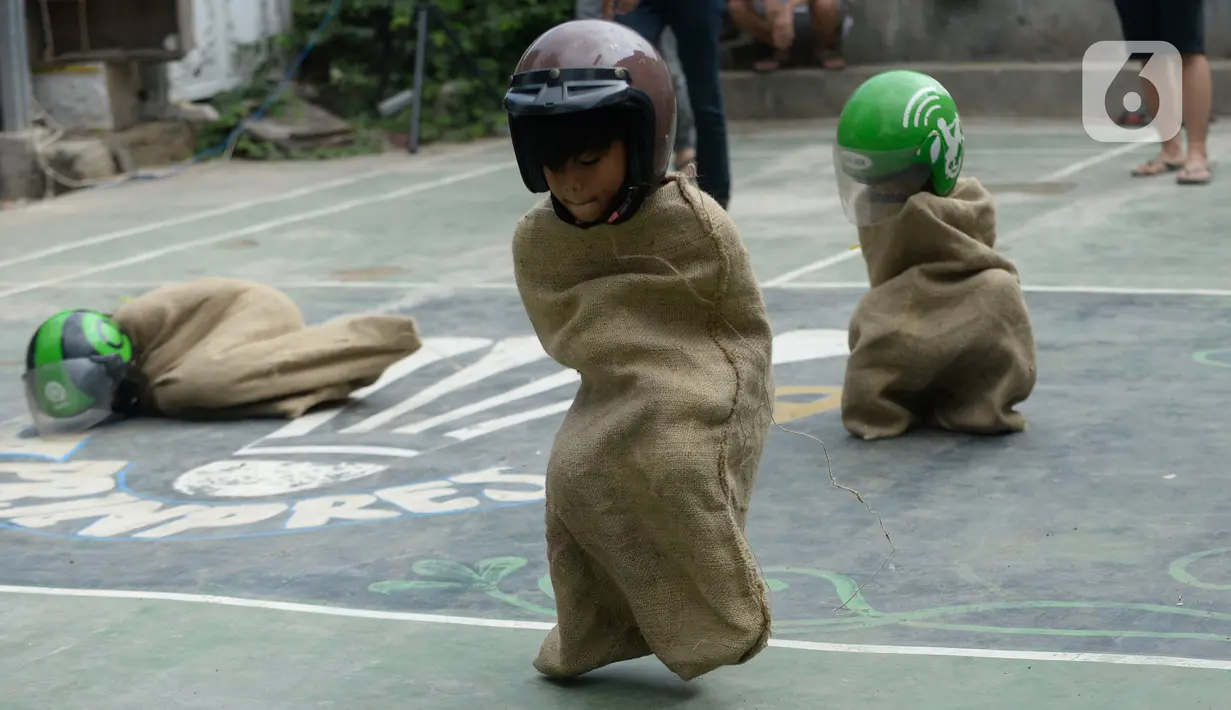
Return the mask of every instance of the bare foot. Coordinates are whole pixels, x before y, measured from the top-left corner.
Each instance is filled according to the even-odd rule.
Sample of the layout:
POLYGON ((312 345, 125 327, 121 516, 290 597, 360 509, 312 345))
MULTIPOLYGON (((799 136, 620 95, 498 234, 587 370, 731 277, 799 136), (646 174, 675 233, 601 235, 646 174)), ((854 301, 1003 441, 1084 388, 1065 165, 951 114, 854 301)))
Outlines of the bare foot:
POLYGON ((688 165, 696 161, 696 151, 693 149, 687 149, 676 152, 674 159, 676 170, 682 170, 688 165))

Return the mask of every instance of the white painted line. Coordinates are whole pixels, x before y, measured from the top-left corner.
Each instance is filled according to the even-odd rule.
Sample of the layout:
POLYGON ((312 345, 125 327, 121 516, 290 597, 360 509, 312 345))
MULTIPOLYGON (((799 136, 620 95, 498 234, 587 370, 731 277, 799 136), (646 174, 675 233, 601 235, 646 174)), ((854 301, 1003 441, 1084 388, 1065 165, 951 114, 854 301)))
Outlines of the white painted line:
POLYGON ((1022 289, 1028 292, 1043 292, 1089 294, 1142 295, 1206 296, 1223 297, 1231 296, 1231 289, 1200 289, 1166 288, 1103 287, 1095 286, 1055 286, 1027 285, 1022 289))
POLYGON ((783 286, 801 276, 825 269, 858 257, 862 254, 858 247, 853 247, 846 251, 806 265, 793 270, 764 283, 764 287, 771 288, 783 286))
MULTIPOLYGON (((281 289, 329 290, 333 289, 385 290, 408 289, 434 289, 447 288, 457 291, 516 291, 515 283, 486 283, 468 284, 421 282, 324 282, 309 282, 271 283, 273 287, 281 289)), ((1027 292, 1047 292, 1077 294, 1145 295, 1231 297, 1231 289, 1180 288, 1162 287, 1109 287, 1090 285, 1037 285, 1025 284, 1022 289, 1027 292)), ((761 283, 762 290, 856 290, 869 288, 866 282, 847 281, 837 282, 817 282, 791 281, 787 283, 761 283)), ((151 282, 147 283, 121 282, 114 284, 83 282, 65 286, 70 289, 94 290, 115 288, 152 289, 164 284, 151 282)), ((330 414, 328 419, 337 414, 332 410, 320 410, 319 414, 330 414)), ((0 282, 0 286, 21 285, 0 282)))
MULTIPOLYGON (((548 631, 555 623, 370 610, 255 599, 181 593, 120 590, 78 589, 0 585, 0 594, 137 600, 142 601, 165 601, 302 613, 339 617, 386 620, 476 627, 548 631)), ((1119 654, 1039 652, 916 646, 861 645, 772 639, 768 645, 778 648, 836 653, 953 657, 1048 662, 1076 662, 1218 670, 1231 670, 1231 661, 1192 658, 1119 654)))
MULTIPOLYGON (((1098 295, 1151 295, 1201 297, 1231 297, 1231 289, 1168 288, 1128 287, 1112 287, 1077 285, 1039 285, 1024 284, 1021 289, 1026 292, 1098 295)), ((865 282, 792 282, 776 287, 785 290, 867 290, 869 285, 865 282)))
POLYGON ((446 436, 461 441, 465 441, 526 422, 533 421, 551 416, 555 414, 566 412, 573 404, 573 398, 557 402, 531 410, 512 414, 504 417, 488 420, 471 426, 448 432, 446 436))
POLYGON ((261 440, 282 439, 305 436, 335 418, 349 407, 424 367, 446 359, 491 345, 492 341, 485 338, 428 338, 422 343, 420 349, 385 369, 375 383, 352 392, 345 407, 337 407, 310 412, 299 418, 292 420, 276 431, 261 440))
POLYGON ((806 282, 792 281, 788 283, 784 283, 775 286, 763 285, 762 288, 769 288, 787 290, 831 290, 868 289, 869 285, 866 281, 858 282, 806 282))
POLYGON ((390 612, 221 596, 188 594, 184 593, 30 587, 0 585, 0 594, 21 594, 45 596, 77 597, 155 601, 166 601, 305 613, 341 617, 403 621, 492 628, 549 630, 554 627, 554 623, 475 618, 403 612, 390 612))
MULTIPOLYGON (((1071 164, 1038 178, 1033 182, 1050 182, 1068 177, 1094 166, 1141 148, 1144 143, 1130 143, 1115 147, 1071 164)), ((861 253, 857 246, 851 250, 825 258, 790 271, 765 283, 767 287, 781 286, 801 276, 823 270, 856 257, 861 253)))
POLYGON ((953 657, 1048 662, 1075 662, 1220 670, 1231 670, 1231 661, 1178 657, 1091 653, 1041 652, 918 646, 892 646, 841 644, 773 639, 769 645, 783 648, 842 653, 953 657))
POLYGON ((442 187, 512 167, 514 163, 499 163, 387 192, 338 203, 329 206, 260 223, 241 229, 192 240, 153 250, 131 257, 101 264, 50 279, 0 291, 0 298, 16 295, 62 283, 75 281, 83 277, 156 259, 160 257, 194 248, 263 232, 289 225, 312 220, 442 187))
POLYGON ((236 451, 233 455, 240 456, 256 456, 268 454, 292 454, 359 455, 378 456, 396 458, 416 458, 421 452, 411 449, 393 447, 352 445, 303 445, 301 446, 248 446, 236 451))
MULTIPOLYGON (((264 282, 273 287, 283 289, 319 289, 392 290, 414 288, 429 289, 452 288, 506 290, 515 288, 514 282, 458 284, 424 281, 342 281, 322 280, 311 281, 264 282)), ((183 281, 124 281, 80 281, 65 285, 65 289, 96 290, 134 290, 147 291, 183 281)), ((0 281, 0 288, 16 288, 33 286, 36 282, 18 281, 0 281)))
MULTIPOLYGON (((418 434, 438 426, 464 418, 506 404, 523 399, 561 387, 580 382, 580 375, 576 371, 567 369, 551 375, 534 380, 526 384, 476 402, 454 409, 442 414, 393 430, 398 434, 418 434)), ((454 436, 458 432, 452 432, 449 436, 454 436)))
MULTIPOLYGON (((373 177, 403 172, 403 168, 389 166, 363 172, 337 179, 265 197, 230 203, 224 206, 190 213, 171 219, 152 222, 139 226, 115 231, 58 245, 5 260, 0 260, 0 269, 44 258, 87 247, 110 242, 237 212, 255 207, 274 204, 357 183, 373 177)), ((448 154, 427 158, 434 163, 447 158, 455 159, 459 154, 448 154)))
POLYGON ((1116 158, 1139 149, 1143 146, 1151 143, 1127 143, 1071 164, 1038 179, 1037 182, 1048 182, 1070 177, 1091 167, 1116 158))
POLYGON ((520 336, 499 341, 478 361, 419 391, 414 395, 342 430, 341 434, 357 434, 368 433, 442 397, 460 390, 495 375, 548 358, 536 336, 520 336))

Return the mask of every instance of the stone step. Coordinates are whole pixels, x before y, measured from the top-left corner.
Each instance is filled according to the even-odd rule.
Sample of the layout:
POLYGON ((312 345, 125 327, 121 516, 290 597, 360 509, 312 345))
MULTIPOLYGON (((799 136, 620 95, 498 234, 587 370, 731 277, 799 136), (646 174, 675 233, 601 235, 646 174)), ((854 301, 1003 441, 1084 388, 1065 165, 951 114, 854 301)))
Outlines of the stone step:
MULTIPOLYGON (((742 121, 831 118, 839 115, 846 100, 861 83, 874 74, 890 69, 912 69, 932 75, 950 91, 963 115, 972 116, 1081 119, 1082 74, 1080 62, 1045 62, 1035 63, 987 62, 983 63, 931 63, 884 65, 853 65, 842 71, 825 71, 818 69, 784 69, 766 74, 749 71, 728 71, 723 73, 723 89, 728 119, 742 121)), ((1231 60, 1212 61, 1214 114, 1231 115, 1231 60)), ((1119 97, 1130 91, 1139 90, 1138 71, 1125 68, 1114 83, 1115 91, 1109 91, 1108 111, 1116 115, 1120 113, 1119 97)))

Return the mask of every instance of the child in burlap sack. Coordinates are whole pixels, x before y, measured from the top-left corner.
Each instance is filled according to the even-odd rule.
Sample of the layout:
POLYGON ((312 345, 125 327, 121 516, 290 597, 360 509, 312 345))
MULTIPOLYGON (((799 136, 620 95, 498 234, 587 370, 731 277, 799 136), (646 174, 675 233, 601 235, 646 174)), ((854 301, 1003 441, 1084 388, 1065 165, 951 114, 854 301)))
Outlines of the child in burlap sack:
POLYGON ((298 418, 317 406, 344 403, 352 392, 375 382, 388 366, 416 352, 422 344, 416 321, 408 316, 380 314, 348 315, 309 326, 291 297, 269 285, 245 279, 205 278, 165 285, 124 304, 113 314, 117 324, 132 339, 137 366, 131 373, 139 390, 134 405, 138 413, 187 419, 298 418))
POLYGON ((298 306, 284 293, 268 285, 243 279, 206 278, 165 285, 125 303, 113 315, 79 309, 62 311, 40 325, 28 348, 26 382, 30 410, 40 434, 76 433, 124 416, 156 416, 188 419, 298 418, 317 406, 344 403, 352 392, 375 382, 388 366, 416 352, 422 344, 414 318, 394 315, 353 315, 308 326, 298 306))
POLYGON ((842 413, 844 426, 854 435, 867 440, 896 437, 919 425, 975 434, 997 434, 1023 431, 1026 419, 1014 408, 1031 394, 1036 381, 1036 345, 1015 266, 995 249, 995 211, 992 197, 975 178, 960 179, 964 146, 960 119, 950 94, 931 77, 912 71, 888 71, 872 77, 853 94, 840 118, 835 158, 841 197, 849 219, 859 227, 859 239, 871 286, 854 313, 849 328, 850 353, 843 390, 842 413))
POLYGON ((547 353, 581 375, 581 385, 554 442, 547 468, 546 517, 547 552, 558 617, 533 664, 553 679, 577 676, 609 664, 653 654, 683 680, 751 659, 766 646, 770 633, 770 611, 765 588, 744 532, 754 480, 772 415, 771 333, 766 310, 740 238, 726 213, 686 177, 666 174, 676 124, 670 72, 651 44, 630 29, 598 19, 561 24, 541 36, 524 54, 504 99, 524 184, 534 193, 551 192, 517 224, 513 245, 515 277, 527 314, 547 353))

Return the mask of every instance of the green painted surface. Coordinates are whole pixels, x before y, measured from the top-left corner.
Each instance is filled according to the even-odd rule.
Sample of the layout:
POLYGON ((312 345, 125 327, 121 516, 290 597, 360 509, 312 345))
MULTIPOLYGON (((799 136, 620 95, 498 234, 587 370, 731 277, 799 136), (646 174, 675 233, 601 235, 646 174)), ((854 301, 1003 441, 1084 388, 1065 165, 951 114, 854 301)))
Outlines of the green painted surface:
POLYGON ((681 683, 652 658, 611 667, 570 684, 553 684, 538 677, 530 663, 544 632, 374 620, 168 602, 6 596, 0 611, 0 628, 8 651, 0 656, 0 709, 75 708, 100 710, 146 708, 269 710, 317 707, 358 709, 400 707, 428 710, 470 710, 487 707, 505 710, 695 708, 709 710, 767 708, 859 708, 865 710, 986 710, 990 707, 1080 710, 1212 710, 1223 707, 1231 690, 1231 672, 1203 669, 825 652, 771 648, 745 666, 722 669, 689 684, 681 683))

